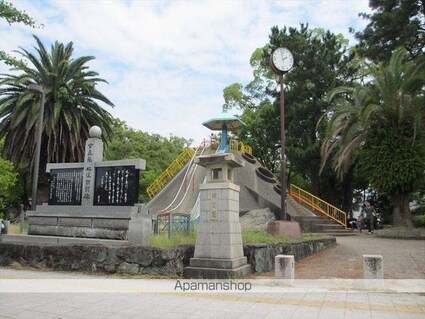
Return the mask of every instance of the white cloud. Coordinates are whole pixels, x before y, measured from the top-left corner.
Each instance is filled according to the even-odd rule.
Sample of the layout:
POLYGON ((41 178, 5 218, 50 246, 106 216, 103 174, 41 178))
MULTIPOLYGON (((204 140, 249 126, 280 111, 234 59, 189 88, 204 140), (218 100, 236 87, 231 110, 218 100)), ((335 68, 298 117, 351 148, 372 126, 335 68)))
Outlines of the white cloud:
MULTIPOLYGON (((45 1, 15 1, 15 6, 26 11, 39 22, 46 26, 42 29, 33 29, 20 25, 8 26, 5 21, 0 20, 1 38, 0 48, 7 51, 15 50, 20 46, 30 50, 34 44, 33 33, 40 37, 46 46, 57 40, 63 43, 74 42, 75 56, 92 55, 97 58, 89 66, 110 83, 101 87, 101 91, 117 105, 110 113, 125 121, 133 128, 165 136, 173 135, 195 139, 196 144, 211 133, 201 123, 218 114, 223 103, 222 92, 225 87, 234 82, 246 83, 251 80, 252 72, 249 62, 252 52, 267 43, 271 27, 276 25, 298 27, 300 23, 308 22, 311 27, 321 27, 352 38, 348 33, 348 27, 362 30, 365 24, 357 14, 368 10, 368 0, 329 0, 247 1, 238 0, 218 1, 155 1, 83 0, 67 1, 63 0, 45 1)), ((4 65, 0 65, 3 74, 4 65)))

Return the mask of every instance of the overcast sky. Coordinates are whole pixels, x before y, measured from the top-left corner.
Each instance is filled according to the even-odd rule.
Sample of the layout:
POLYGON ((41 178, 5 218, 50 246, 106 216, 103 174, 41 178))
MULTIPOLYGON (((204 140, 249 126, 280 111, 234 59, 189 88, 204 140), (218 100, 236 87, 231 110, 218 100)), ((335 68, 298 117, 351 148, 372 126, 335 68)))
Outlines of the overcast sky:
MULTIPOLYGON (((355 43, 347 29, 363 30, 367 22, 357 15, 361 12, 369 12, 368 0, 318 0, 244 1, 230 0, 194 1, 68 0, 7 0, 17 8, 25 11, 39 23, 45 24, 43 29, 35 29, 19 24, 8 25, 4 19, 0 19, 0 49, 10 52, 21 47, 31 51, 35 42, 31 34, 37 35, 48 48, 55 40, 63 43, 74 42, 74 56, 91 55, 97 58, 88 65, 109 83, 99 88, 115 105, 114 109, 104 106, 114 116, 119 118, 135 129, 167 137, 171 134, 193 140, 198 144, 211 133, 202 123, 220 113, 224 102, 222 89, 235 82, 246 84, 252 79, 252 70, 249 64, 250 57, 254 50, 268 43, 268 38, 272 26, 285 27, 299 27, 300 23, 308 23, 311 28, 324 28, 336 33, 343 33, 350 41, 350 46, 355 43)), ((0 62, 0 73, 7 73, 10 68, 0 62)))

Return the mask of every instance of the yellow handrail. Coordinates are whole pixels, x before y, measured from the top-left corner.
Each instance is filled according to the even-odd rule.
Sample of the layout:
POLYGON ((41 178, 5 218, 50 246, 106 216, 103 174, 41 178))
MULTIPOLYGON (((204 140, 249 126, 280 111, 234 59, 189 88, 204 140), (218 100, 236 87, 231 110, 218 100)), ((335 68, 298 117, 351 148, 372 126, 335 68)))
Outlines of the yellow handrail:
POLYGON ((345 228, 347 224, 347 214, 343 211, 327 202, 312 194, 300 188, 295 185, 291 184, 290 187, 290 195, 297 200, 301 201, 309 206, 314 211, 324 215, 330 218, 340 224, 345 228))
POLYGON ((151 185, 147 188, 147 192, 150 198, 152 198, 163 188, 188 161, 192 158, 195 152, 192 148, 187 148, 173 161, 155 181, 151 183, 151 185))
MULTIPOLYGON (((152 198, 173 178, 177 172, 179 172, 184 165, 192 158, 195 152, 192 148, 187 148, 173 161, 155 181, 151 183, 147 189, 147 193, 150 198, 152 198)), ((234 140, 230 140, 229 146, 231 150, 234 150, 251 154, 252 156, 252 148, 248 145, 244 144, 241 142, 234 140)))
POLYGON ((236 140, 230 140, 229 144, 229 148, 232 150, 239 151, 243 153, 248 153, 252 155, 252 149, 250 146, 236 140))

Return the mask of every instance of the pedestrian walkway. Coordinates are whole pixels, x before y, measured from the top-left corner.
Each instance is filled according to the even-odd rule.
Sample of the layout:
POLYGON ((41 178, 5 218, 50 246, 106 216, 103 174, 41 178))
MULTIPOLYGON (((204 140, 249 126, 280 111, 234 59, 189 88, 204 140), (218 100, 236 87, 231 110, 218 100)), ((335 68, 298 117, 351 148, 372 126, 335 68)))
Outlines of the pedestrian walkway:
POLYGON ((361 234, 357 236, 337 238, 337 246, 295 264, 295 281, 280 281, 265 275, 253 277, 244 281, 230 281, 246 289, 204 289, 194 288, 189 285, 205 282, 211 285, 216 281, 192 281, 180 279, 169 280, 125 279, 115 276, 94 276, 85 274, 0 268, 0 318, 29 319, 119 318, 194 318, 198 319, 212 318, 319 319, 425 319, 425 277, 424 270, 425 250, 424 241, 385 239, 361 234), (381 254, 384 260, 384 280, 370 281, 363 280, 360 273, 363 254, 381 254), (180 288, 185 285, 192 288, 184 291, 180 288))
MULTIPOLYGON (((379 283, 375 288, 366 285, 362 288, 363 280, 346 281, 318 280, 296 281, 287 283, 283 281, 250 279, 245 281, 233 281, 237 284, 250 284, 250 289, 229 291, 224 289, 213 290, 191 289, 184 291, 180 287, 186 284, 191 285, 200 281, 174 280, 120 279, 86 275, 51 272, 25 271, 9 269, 0 269, 0 318, 30 319, 113 318, 197 318, 227 318, 302 319, 306 318, 331 319, 387 318, 392 319, 425 319, 425 280, 399 280, 386 287, 384 283, 379 283)), ((216 282, 205 280, 208 285, 216 282)))
POLYGON ((157 294, 129 293, 34 294, 0 294, 0 318, 34 319, 117 318, 185 318, 201 319, 206 318, 283 319, 287 318, 306 319, 310 318, 325 319, 353 319, 374 318, 397 319, 425 319, 425 310, 424 297, 413 294, 393 294, 333 292, 314 293, 294 293, 234 295, 200 294, 196 296, 180 294, 175 295, 157 294))
POLYGON ((384 279, 425 279, 425 240, 406 240, 382 238, 377 236, 378 230, 372 235, 368 235, 367 232, 359 233, 355 236, 337 237, 337 245, 298 262, 295 265, 295 277, 299 279, 343 278, 356 279, 363 279, 363 255, 383 255, 384 279))

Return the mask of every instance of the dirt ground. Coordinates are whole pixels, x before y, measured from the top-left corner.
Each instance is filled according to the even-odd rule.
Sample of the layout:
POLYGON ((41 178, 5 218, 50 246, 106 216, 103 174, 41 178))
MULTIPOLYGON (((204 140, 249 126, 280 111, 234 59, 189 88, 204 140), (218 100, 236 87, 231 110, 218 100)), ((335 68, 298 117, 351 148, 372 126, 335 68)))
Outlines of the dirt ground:
MULTIPOLYGON (((363 279, 363 255, 383 255, 383 261, 384 279, 425 279, 425 240, 419 240, 393 239, 380 238, 375 235, 368 235, 366 231, 355 236, 337 237, 337 245, 333 247, 302 260, 295 263, 295 279, 321 279, 334 278, 357 279, 363 279)), ((274 277, 274 271, 260 276, 274 277)))

